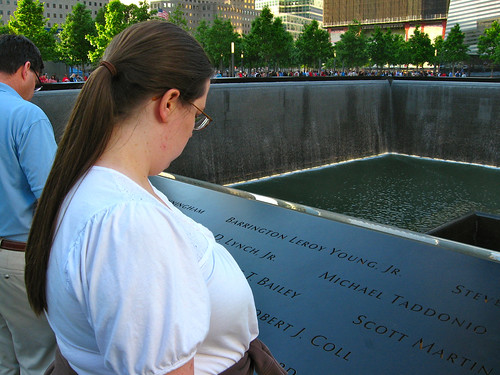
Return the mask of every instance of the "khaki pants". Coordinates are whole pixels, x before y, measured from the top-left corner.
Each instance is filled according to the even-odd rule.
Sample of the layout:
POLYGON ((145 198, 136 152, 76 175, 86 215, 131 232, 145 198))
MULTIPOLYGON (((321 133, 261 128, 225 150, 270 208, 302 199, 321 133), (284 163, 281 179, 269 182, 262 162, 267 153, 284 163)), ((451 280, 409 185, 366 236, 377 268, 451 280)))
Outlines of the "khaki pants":
POLYGON ((0 375, 42 375, 54 359, 56 344, 54 335, 44 315, 37 318, 28 303, 24 281, 25 253, 21 252, 0 249, 0 375))

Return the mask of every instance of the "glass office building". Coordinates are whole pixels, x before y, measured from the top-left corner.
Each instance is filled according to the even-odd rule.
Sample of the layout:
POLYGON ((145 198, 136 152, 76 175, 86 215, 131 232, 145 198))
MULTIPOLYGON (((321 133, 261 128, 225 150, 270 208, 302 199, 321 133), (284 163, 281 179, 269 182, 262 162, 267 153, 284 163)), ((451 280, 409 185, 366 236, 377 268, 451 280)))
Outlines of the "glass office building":
POLYGON ((313 20, 317 20, 321 28, 323 24, 323 1, 319 0, 255 0, 255 7, 257 10, 261 10, 266 6, 268 6, 275 17, 281 18, 286 29, 288 31, 292 34, 295 40, 299 36, 303 29, 304 25, 308 24, 313 20))
POLYGON ((465 35, 465 43, 469 46, 471 54, 478 54, 477 45, 479 36, 483 34, 485 29, 491 27, 492 22, 496 20, 500 22, 500 0, 451 0, 449 8, 446 32, 447 36, 450 30, 457 22, 465 35))

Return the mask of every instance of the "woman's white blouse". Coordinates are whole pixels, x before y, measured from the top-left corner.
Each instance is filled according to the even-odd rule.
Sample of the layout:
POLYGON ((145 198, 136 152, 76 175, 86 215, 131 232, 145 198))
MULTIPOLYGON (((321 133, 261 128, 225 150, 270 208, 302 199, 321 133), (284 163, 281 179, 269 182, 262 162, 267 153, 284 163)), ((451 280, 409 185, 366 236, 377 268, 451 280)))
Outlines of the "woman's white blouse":
POLYGON ((108 168, 94 167, 75 186, 67 196, 60 211, 57 231, 50 255, 47 284, 48 318, 62 353, 79 374, 167 374, 195 357, 195 374, 218 374, 240 359, 258 333, 258 328, 253 296, 247 281, 233 258, 214 238, 210 231, 186 216, 173 206, 163 194, 155 189, 165 205, 123 174, 108 168))

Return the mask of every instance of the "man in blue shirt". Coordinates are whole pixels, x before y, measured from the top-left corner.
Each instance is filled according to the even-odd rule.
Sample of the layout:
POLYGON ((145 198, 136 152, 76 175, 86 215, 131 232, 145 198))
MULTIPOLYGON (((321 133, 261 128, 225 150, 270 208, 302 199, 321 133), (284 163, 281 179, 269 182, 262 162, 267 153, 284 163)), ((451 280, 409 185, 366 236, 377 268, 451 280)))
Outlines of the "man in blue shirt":
POLYGON ((41 375, 53 360, 55 351, 55 339, 45 317, 36 317, 28 303, 24 281, 24 251, 36 203, 41 194, 47 176, 51 168, 56 149, 53 130, 49 120, 40 108, 29 102, 33 96, 43 64, 39 49, 25 37, 17 35, 0 35, 0 375, 34 374, 41 375))

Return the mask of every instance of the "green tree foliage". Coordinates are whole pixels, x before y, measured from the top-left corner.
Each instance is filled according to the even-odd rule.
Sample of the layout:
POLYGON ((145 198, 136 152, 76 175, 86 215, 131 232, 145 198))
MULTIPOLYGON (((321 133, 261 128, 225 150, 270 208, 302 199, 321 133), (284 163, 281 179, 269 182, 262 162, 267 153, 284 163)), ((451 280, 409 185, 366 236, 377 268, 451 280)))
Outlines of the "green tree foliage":
POLYGON ((169 16, 168 21, 180 27, 185 30, 185 31, 190 32, 190 28, 188 27, 188 23, 186 17, 185 17, 180 4, 177 4, 172 12, 169 13, 169 16))
MULTIPOLYGON (((326 61, 333 56, 333 49, 328 32, 326 30, 320 29, 317 21, 313 20, 311 23, 305 26, 303 31, 296 41, 296 45, 299 61, 309 67, 313 67, 321 61, 327 62, 326 61)), ((319 70, 321 70, 321 66, 319 66, 319 70)))
POLYGON ((388 64, 391 59, 392 41, 393 41, 391 31, 389 30, 385 33, 377 26, 374 31, 370 38, 368 38, 367 45, 370 61, 374 64, 380 69, 385 65, 388 64))
POLYGON ((324 65, 326 69, 335 70, 336 70, 336 59, 335 57, 331 57, 327 59, 324 65))
POLYGON ((7 34, 9 33, 9 29, 7 25, 0 25, 0 35, 3 34, 7 34))
POLYGON ((230 20, 223 20, 216 16, 213 23, 210 27, 206 21, 201 21, 195 32, 195 36, 209 56, 213 64, 221 69, 225 66, 230 66, 231 62, 231 42, 234 42, 235 46, 235 56, 240 56, 241 52, 241 42, 239 34, 235 32, 230 20))
MULTIPOLYGON (((271 59, 272 63, 274 64, 275 70, 278 70, 281 65, 289 65, 293 64, 296 60, 297 55, 295 46, 292 34, 286 30, 286 28, 281 18, 276 18, 273 23, 274 33, 274 40, 273 42, 275 47, 274 54, 271 59)), ((330 46, 332 48, 331 43, 330 46)))
POLYGON ((150 19, 156 15, 157 10, 149 10, 149 6, 148 2, 144 1, 139 1, 139 5, 133 4, 127 5, 128 15, 128 25, 145 21, 150 19))
POLYGON ((246 61, 254 66, 279 67, 279 63, 286 63, 291 57, 293 53, 293 38, 290 33, 285 30, 282 20, 278 18, 273 21, 273 14, 266 5, 258 17, 252 22, 252 26, 250 32, 243 37, 243 48, 246 61))
POLYGON ((491 74, 493 75, 494 64, 500 64, 500 24, 498 21, 494 21, 491 26, 491 27, 486 29, 483 34, 479 37, 478 46, 478 50, 481 57, 486 59, 491 62, 491 74))
POLYGON ((3 25, 2 22, 2 18, 3 18, 0 14, 0 35, 4 34, 8 34, 9 32, 9 30, 8 25, 3 25))
POLYGON ((424 33, 419 30, 419 25, 415 29, 413 34, 408 42, 410 49, 410 62, 418 67, 420 66, 422 67, 427 62, 432 62, 434 57, 434 49, 428 34, 424 33))
POLYGON ((92 49, 90 42, 86 39, 86 35, 90 35, 95 36, 96 30, 94 21, 92 20, 91 11, 86 9, 86 6, 78 2, 74 7, 72 11, 67 17, 65 22, 62 26, 59 36, 60 41, 57 45, 57 47, 61 61, 71 66, 79 66, 84 72, 84 66, 90 62, 89 53, 92 49))
POLYGON ((96 24, 97 23, 100 24, 104 26, 105 24, 105 16, 106 8, 105 6, 101 8, 97 11, 97 14, 94 20, 96 24))
POLYGON ((118 0, 112 0, 107 4, 104 15, 105 21, 104 25, 97 23, 95 24, 96 30, 96 35, 91 34, 86 36, 86 38, 90 43, 94 50, 89 52, 89 58, 91 62, 95 63, 99 61, 112 38, 127 27, 127 7, 118 0))
POLYGON ((104 25, 95 22, 96 31, 95 35, 88 34, 86 38, 92 46, 93 50, 89 52, 89 58, 91 62, 96 63, 100 60, 106 48, 113 37, 130 25, 150 19, 155 14, 149 12, 147 3, 143 2, 139 3, 139 6, 135 4, 126 5, 121 3, 119 0, 112 0, 107 4, 104 15, 105 21, 104 25))
POLYGON ((409 64, 411 59, 410 56, 410 52, 408 43, 404 39, 403 35, 397 34, 393 34, 391 38, 391 45, 390 52, 389 64, 396 65, 400 66, 409 64))
POLYGON ((252 21, 251 31, 248 34, 243 36, 243 42, 246 59, 249 62, 254 66, 267 65, 269 60, 273 53, 271 44, 272 32, 273 15, 269 8, 265 6, 260 15, 252 21))
POLYGON ((456 64, 468 60, 468 54, 469 48, 464 44, 465 34, 461 30, 459 24, 456 24, 450 31, 446 39, 443 44, 444 49, 445 61, 452 64, 452 71, 454 75, 456 64))
POLYGON ((208 22, 204 19, 202 19, 199 23, 195 31, 194 32, 194 36, 197 40, 202 46, 208 54, 208 52, 209 36, 210 26, 208 22))
POLYGON ((10 20, 8 24, 9 32, 13 34, 18 34, 23 35, 32 41, 40 50, 43 60, 53 60, 57 59, 55 39, 55 35, 57 31, 57 25, 54 25, 48 32, 45 27, 47 20, 44 16, 44 8, 43 3, 40 3, 39 0, 19 0, 17 8, 10 20))
POLYGON ((435 52, 435 56, 432 62, 434 66, 434 67, 442 65, 446 60, 444 42, 444 40, 442 36, 437 36, 434 40, 433 44, 435 52))
POLYGON ((343 64, 344 67, 360 69, 359 68, 367 63, 369 58, 367 47, 367 40, 359 22, 354 19, 353 24, 348 26, 348 30, 340 36, 341 40, 335 44, 335 48, 337 56, 343 64))

